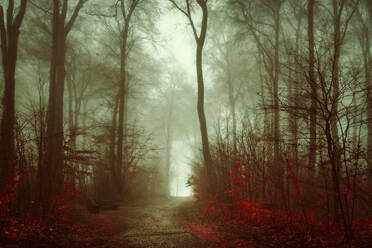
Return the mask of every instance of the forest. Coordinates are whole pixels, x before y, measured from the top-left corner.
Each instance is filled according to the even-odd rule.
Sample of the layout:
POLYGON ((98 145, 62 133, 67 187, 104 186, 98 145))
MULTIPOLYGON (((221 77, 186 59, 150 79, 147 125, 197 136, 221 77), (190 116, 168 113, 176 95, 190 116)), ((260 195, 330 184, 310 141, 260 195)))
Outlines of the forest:
POLYGON ((83 247, 244 247, 248 248, 281 247, 343 247, 348 248, 371 247, 372 241, 372 0, 0 0, 0 40, 1 48, 0 91, 0 247, 58 247, 62 248, 83 247))

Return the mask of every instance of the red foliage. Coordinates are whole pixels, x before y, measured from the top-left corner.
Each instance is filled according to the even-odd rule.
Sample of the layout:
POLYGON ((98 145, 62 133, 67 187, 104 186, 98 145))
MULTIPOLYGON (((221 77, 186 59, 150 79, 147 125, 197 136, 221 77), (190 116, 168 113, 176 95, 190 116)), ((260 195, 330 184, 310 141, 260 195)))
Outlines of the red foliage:
MULTIPOLYGON (((75 246, 74 242, 83 239, 96 239, 103 236, 109 236, 117 233, 120 227, 118 222, 103 215, 91 215, 75 209, 70 206, 73 199, 82 197, 81 193, 75 189, 74 185, 67 181, 64 184, 64 189, 62 194, 53 196, 51 201, 52 209, 44 218, 37 216, 33 216, 31 212, 24 212, 21 214, 17 213, 14 208, 16 199, 17 187, 23 180, 23 172, 15 172, 8 177, 6 185, 0 195, 0 247, 71 247, 81 247, 81 243, 75 246), (67 242, 67 245, 60 245, 67 242)), ((34 205, 36 201, 31 201, 30 206, 34 205)), ((14 164, 14 172, 16 166, 14 164)))
MULTIPOLYGON (((40 239, 53 240, 57 231, 69 227, 71 219, 69 215, 70 206, 69 204, 71 199, 77 197, 81 197, 81 194, 72 187, 72 185, 67 182, 64 184, 65 188, 64 192, 61 196, 55 195, 52 200, 55 210, 47 215, 46 221, 45 221, 26 213, 20 217, 12 213, 12 205, 15 199, 16 191, 17 186, 23 181, 23 172, 15 172, 8 176, 7 183, 0 196, 0 244, 6 244, 10 243, 17 244, 22 244, 31 240, 36 240, 40 239)), ((33 200, 30 204, 34 204, 33 200)))
POLYGON ((201 240, 208 243, 218 243, 219 241, 218 237, 215 234, 215 230, 214 232, 215 227, 210 225, 202 225, 193 223, 185 222, 183 224, 187 230, 194 234, 197 237, 201 240))
POLYGON ((7 179, 7 183, 1 193, 0 198, 0 238, 4 239, 14 239, 18 237, 18 236, 22 234, 23 229, 32 227, 27 223, 27 225, 23 223, 19 223, 16 219, 10 217, 11 209, 11 205, 15 198, 15 193, 16 188, 23 180, 22 175, 23 177, 23 172, 15 172, 9 175, 7 179))
MULTIPOLYGON (((211 199, 203 199, 201 202, 201 194, 196 193, 195 198, 200 202, 205 204, 206 216, 218 216, 214 219, 224 220, 222 226, 236 226, 235 230, 239 230, 240 234, 235 234, 235 236, 244 236, 244 233, 255 232, 270 237, 281 246, 290 247, 362 247, 368 247, 368 240, 372 241, 372 220, 354 221, 353 225, 354 239, 346 243, 344 237, 344 232, 342 223, 336 223, 330 224, 325 217, 317 213, 315 209, 307 207, 303 205, 304 197, 299 189, 298 183, 304 183, 293 175, 290 163, 288 163, 288 167, 284 174, 286 174, 290 182, 295 186, 293 190, 293 195, 289 196, 280 191, 272 192, 274 197, 279 197, 284 198, 291 197, 292 200, 296 200, 302 208, 298 209, 267 209, 266 199, 262 199, 258 202, 250 199, 243 193, 250 177, 246 171, 242 170, 240 164, 234 164, 232 170, 234 171, 229 176, 233 188, 225 190, 221 195, 213 195, 211 199), (225 201, 227 194, 232 201, 225 201)), ((319 199, 318 205, 320 210, 324 206, 326 199, 330 197, 327 192, 323 192, 319 189, 314 188, 313 193, 315 198, 319 199)), ((196 227, 188 225, 186 227, 201 239, 211 243, 217 242, 217 238, 212 241, 206 237, 201 226, 196 227)), ((221 247, 239 247, 236 242, 240 244, 244 243, 249 248, 248 244, 236 239, 231 239, 234 245, 230 246, 226 245, 227 240, 219 242, 221 247)), ((345 188, 344 192, 345 198, 348 192, 345 188)))

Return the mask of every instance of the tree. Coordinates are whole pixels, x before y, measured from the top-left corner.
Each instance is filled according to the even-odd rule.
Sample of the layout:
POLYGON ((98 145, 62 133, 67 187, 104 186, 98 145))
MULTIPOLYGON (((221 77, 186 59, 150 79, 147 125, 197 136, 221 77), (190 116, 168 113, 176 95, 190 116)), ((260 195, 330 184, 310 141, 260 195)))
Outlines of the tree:
POLYGON ((10 168, 15 159, 14 129, 15 121, 15 73, 17 61, 18 48, 18 44, 20 29, 26 10, 27 0, 21 0, 19 9, 15 16, 15 9, 14 0, 9 0, 7 9, 6 20, 4 14, 4 8, 2 4, 0 6, 0 33, 1 43, 2 65, 5 85, 4 89, 3 102, 2 100, 3 109, 1 118, 0 141, 0 159, 1 163, 0 174, 0 190, 2 189, 9 173, 10 168))
POLYGON ((131 0, 128 7, 125 3, 125 0, 120 0, 121 9, 121 13, 124 20, 124 26, 121 32, 120 62, 120 75, 118 97, 119 101, 118 112, 118 135, 117 150, 116 173, 116 177, 117 188, 121 190, 122 187, 121 182, 122 171, 123 155, 124 121, 125 109, 126 97, 127 93, 126 91, 127 87, 126 82, 127 84, 127 58, 129 50, 128 45, 128 41, 131 18, 138 4, 142 0, 131 0))
MULTIPOLYGON (((105 58, 110 58, 106 62, 111 63, 112 69, 110 76, 106 75, 104 76, 115 84, 111 87, 117 92, 111 94, 110 100, 113 112, 111 124, 109 152, 110 156, 110 169, 112 172, 112 179, 117 196, 122 197, 124 192, 125 178, 125 171, 127 170, 128 154, 126 142, 127 136, 126 132, 129 121, 129 117, 132 105, 129 102, 134 91, 139 89, 144 90, 137 84, 146 82, 146 77, 143 69, 148 67, 144 65, 144 61, 151 61, 143 58, 147 55, 144 48, 141 43, 145 38, 149 38, 155 30, 153 17, 157 12, 156 1, 132 0, 121 0, 117 1, 112 1, 110 5, 105 4, 97 5, 95 12, 90 14, 99 17, 108 35, 108 39, 99 39, 100 44, 103 45, 104 49, 108 48, 105 58), (137 59, 141 57, 141 74, 134 69, 138 66, 137 59), (101 9, 107 9, 103 12, 101 9)), ((107 68, 106 65, 101 65, 107 68)))
POLYGON ((210 151, 208 137, 207 124, 204 109, 204 81, 202 63, 203 53, 203 49, 206 37, 207 31, 208 15, 208 11, 207 0, 197 0, 197 3, 202 11, 202 19, 201 26, 199 34, 198 33, 191 12, 191 5, 190 0, 185 0, 186 7, 182 8, 175 0, 170 0, 174 7, 187 17, 192 30, 197 47, 196 48, 196 61, 197 83, 198 84, 197 111, 199 119, 201 136, 202 140, 202 148, 204 161, 209 182, 210 190, 214 189, 213 188, 213 184, 215 183, 212 165, 212 159, 210 151))
POLYGON ((262 55, 264 67, 269 77, 271 84, 272 99, 273 121, 273 128, 274 158, 273 162, 276 169, 274 175, 279 190, 283 190, 283 179, 281 171, 280 156, 280 119, 279 96, 280 59, 279 58, 280 47, 281 19, 281 8, 283 0, 274 1, 270 0, 251 1, 235 0, 231 0, 232 5, 237 7, 240 14, 238 18, 238 22, 243 23, 254 38, 258 50, 262 55), (274 32, 273 39, 267 38, 272 35, 265 32, 267 26, 274 32), (269 15, 271 22, 266 22, 269 15), (257 12, 253 13, 253 11, 258 9, 259 13, 257 12))
POLYGON ((47 116, 47 130, 46 147, 45 162, 43 168, 41 168, 39 185, 41 194, 39 199, 43 209, 43 217, 52 208, 51 201, 53 195, 62 193, 64 180, 63 173, 63 143, 64 139, 63 130, 63 104, 65 81, 66 73, 65 66, 67 47, 67 37, 78 16, 79 12, 83 6, 88 0, 79 0, 75 7, 69 20, 67 20, 68 4, 68 0, 53 0, 52 32, 52 52, 50 64, 50 74, 49 97, 47 116))
POLYGON ((317 87, 315 75, 315 54, 314 50, 315 46, 314 35, 314 10, 315 0, 308 0, 308 5, 307 9, 308 15, 308 31, 307 29, 308 34, 309 46, 308 44, 309 49, 309 53, 308 57, 309 63, 308 80, 311 90, 311 96, 310 119, 310 134, 309 157, 309 166, 312 171, 315 167, 316 157, 316 142, 317 128, 316 130, 317 124, 316 125, 317 118, 317 98, 318 100, 317 91, 317 87))
MULTIPOLYGON (((246 43, 239 42, 237 35, 237 29, 232 28, 232 20, 225 14, 216 9, 216 11, 210 11, 210 15, 211 25, 209 25, 210 44, 211 44, 207 51, 207 60, 215 77, 214 79, 218 96, 216 99, 221 100, 221 96, 227 96, 227 105, 229 109, 232 127, 231 132, 234 153, 237 153, 237 129, 239 113, 238 106, 240 100, 245 92, 249 82, 252 81, 252 75, 249 75, 250 60, 250 56, 243 56, 247 48, 246 43)), ((251 95, 247 98, 252 99, 251 95)), ((249 90, 247 94, 252 93, 249 90)))
MULTIPOLYGON (((293 31, 288 34, 284 38, 286 42, 284 43, 289 67, 288 65, 282 73, 283 77, 287 74, 288 100, 288 126, 290 131, 289 144, 291 155, 290 157, 296 168, 295 170, 297 175, 299 160, 299 127, 302 123, 301 122, 299 110, 301 105, 301 100, 299 100, 301 83, 304 79, 300 70, 301 66, 300 60, 302 51, 300 46, 302 39, 302 25, 304 17, 304 1, 293 0, 295 1, 287 1, 291 11, 288 11, 288 15, 286 19, 293 31), (291 33, 293 33, 293 38, 291 37, 291 33), (284 71, 287 69, 287 73, 284 71)), ((286 31, 288 31, 287 27, 286 31)))
MULTIPOLYGON (((358 38, 360 47, 362 51, 364 72, 365 82, 366 95, 367 107, 367 129, 368 133, 367 144, 367 161, 369 165, 369 172, 372 176, 372 71, 371 73, 372 67, 372 57, 370 48, 372 44, 371 39, 372 25, 368 25, 368 20, 363 13, 359 10, 356 11, 358 23, 358 38)), ((369 16, 372 20, 372 2, 368 1, 365 3, 370 5, 369 16)))
MULTIPOLYGON (((129 55, 133 47, 133 43, 132 36, 134 32, 132 23, 134 20, 134 15, 140 4, 144 0, 122 0, 116 1, 113 6, 114 10, 114 14, 106 14, 102 13, 94 14, 100 17, 114 19, 117 25, 117 31, 113 28, 111 24, 105 20, 106 28, 110 31, 114 30, 114 36, 118 35, 118 38, 119 54, 115 54, 115 59, 120 59, 119 79, 117 85, 117 92, 114 97, 113 104, 112 122, 110 134, 110 163, 113 182, 118 195, 122 195, 123 191, 123 166, 125 158, 125 138, 127 103, 128 92, 130 77, 128 71, 128 61, 129 55)), ((110 47, 111 51, 116 51, 117 47, 110 47)))
MULTIPOLYGON (((343 128, 349 126, 350 112, 343 102, 347 93, 346 89, 346 85, 351 83, 356 84, 352 87, 357 87, 356 80, 356 76, 349 72, 345 72, 340 65, 340 61, 342 57, 342 47, 345 42, 345 36, 347 32, 350 21, 358 6, 359 1, 352 1, 347 6, 345 1, 332 0, 330 6, 321 5, 328 10, 332 21, 330 25, 333 27, 333 32, 328 44, 319 44, 319 49, 324 49, 329 53, 326 58, 317 58, 317 67, 318 85, 320 92, 318 98, 319 116, 319 125, 322 129, 326 145, 326 149, 329 160, 330 168, 330 176, 332 181, 334 217, 334 222, 338 222, 342 220, 345 231, 345 237, 348 241, 352 239, 352 224, 353 214, 350 208, 353 208, 342 191, 344 180, 342 174, 344 169, 348 174, 348 169, 346 165, 347 142, 345 140, 347 136, 348 129, 343 128), (346 80, 347 76, 351 78, 346 80)), ((346 175, 346 183, 348 183, 349 175, 346 175)), ((321 30, 327 35, 327 29, 321 30)))

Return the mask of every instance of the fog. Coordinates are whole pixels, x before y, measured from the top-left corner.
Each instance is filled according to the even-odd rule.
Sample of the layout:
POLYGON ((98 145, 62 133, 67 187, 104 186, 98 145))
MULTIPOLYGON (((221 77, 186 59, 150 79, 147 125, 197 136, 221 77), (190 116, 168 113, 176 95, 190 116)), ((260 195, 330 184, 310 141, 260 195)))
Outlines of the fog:
MULTIPOLYGON (((0 72, 1 107, 0 114, 0 237, 7 240, 19 238, 13 245, 20 245, 21 236, 10 223, 22 224, 29 217, 39 221, 40 229, 49 230, 49 225, 59 225, 47 218, 54 216, 73 219, 57 212, 68 208, 81 214, 84 208, 90 214, 97 214, 104 210, 103 216, 115 218, 133 218, 132 223, 121 223, 130 235, 142 225, 146 226, 146 216, 162 220, 164 231, 173 220, 178 228, 171 233, 181 234, 179 222, 190 232, 201 229, 192 225, 192 220, 175 220, 165 216, 189 208, 211 220, 211 226, 202 227, 217 233, 232 231, 219 228, 233 223, 237 230, 247 230, 240 223, 271 226, 281 216, 292 223, 279 222, 290 231, 277 237, 296 237, 301 222, 302 238, 315 242, 312 247, 317 247, 326 239, 329 244, 362 245, 363 229, 370 224, 362 222, 371 218, 372 130, 372 4, 368 0, 90 0, 9 0, 0 2, 0 35, 2 64, 0 72), (333 230, 343 238, 325 236, 333 230), (214 223, 216 219, 231 221, 227 223, 214 223), (135 219, 144 218, 140 225, 135 219), (129 209, 138 206, 138 212, 129 209)), ((234 236, 236 245, 242 235, 234 236)))
POLYGON ((174 196, 183 197, 190 196, 192 193, 192 189, 189 187, 187 187, 187 182, 188 178, 192 175, 191 161, 192 155, 192 150, 189 145, 181 141, 173 143, 174 149, 172 155, 171 171, 170 194, 174 196))

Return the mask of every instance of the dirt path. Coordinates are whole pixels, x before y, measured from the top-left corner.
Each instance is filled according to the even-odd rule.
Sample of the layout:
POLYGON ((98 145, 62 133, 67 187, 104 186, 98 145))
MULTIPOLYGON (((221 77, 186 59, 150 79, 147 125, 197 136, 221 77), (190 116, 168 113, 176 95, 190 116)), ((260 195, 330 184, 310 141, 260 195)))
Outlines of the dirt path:
POLYGON ((176 216, 177 210, 191 199, 174 198, 169 199, 159 200, 157 202, 144 205, 122 206, 119 210, 113 211, 104 211, 103 214, 116 219, 123 225, 122 232, 114 237, 122 241, 128 245, 127 247, 140 248, 155 247, 168 248, 172 247, 189 248, 207 247, 202 242, 184 228, 176 216))

